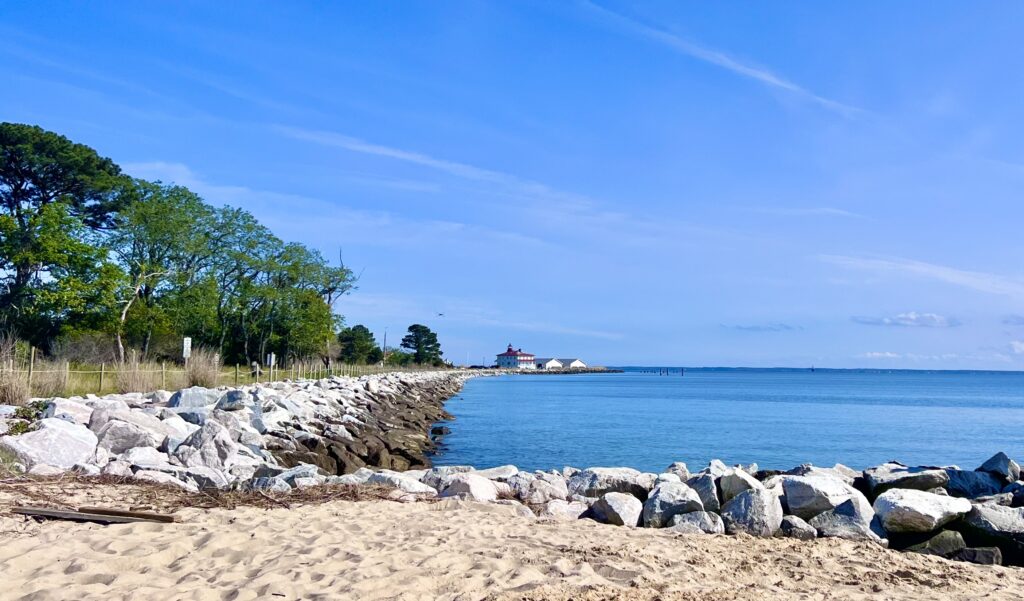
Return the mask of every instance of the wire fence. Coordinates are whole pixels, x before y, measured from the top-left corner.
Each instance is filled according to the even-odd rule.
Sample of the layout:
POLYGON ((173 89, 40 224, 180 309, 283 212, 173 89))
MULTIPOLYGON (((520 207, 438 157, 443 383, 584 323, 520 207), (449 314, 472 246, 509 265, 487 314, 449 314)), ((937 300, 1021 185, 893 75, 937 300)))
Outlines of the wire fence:
MULTIPOLYGON (((29 397, 78 396, 89 394, 101 395, 110 393, 151 392, 158 389, 177 390, 197 383, 190 380, 190 373, 183 365, 160 363, 123 363, 91 365, 72 365, 67 362, 35 361, 34 357, 25 365, 15 364, 13 360, 0 364, 0 387, 18 386, 29 397)), ((244 365, 224 366, 217 370, 211 379, 200 384, 207 386, 239 386, 263 382, 318 379, 336 376, 356 377, 375 374, 415 371, 432 371, 444 368, 414 365, 367 365, 307 363, 296 363, 286 367, 262 367, 258 371, 244 365)))

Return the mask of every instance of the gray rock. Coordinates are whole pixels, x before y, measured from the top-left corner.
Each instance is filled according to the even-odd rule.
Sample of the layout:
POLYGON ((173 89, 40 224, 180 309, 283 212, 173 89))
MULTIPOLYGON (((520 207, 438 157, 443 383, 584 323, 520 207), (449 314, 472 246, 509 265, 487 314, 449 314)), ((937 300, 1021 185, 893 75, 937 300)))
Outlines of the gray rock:
POLYGON ((852 540, 868 541, 875 542, 884 546, 889 545, 879 521, 875 517, 873 509, 869 504, 860 502, 855 496, 847 501, 841 504, 834 509, 820 514, 809 521, 809 525, 817 529, 819 537, 834 537, 852 540))
POLYGON ((655 486, 664 482, 683 482, 678 475, 668 472, 658 474, 657 478, 655 482, 655 486))
POLYGON ((943 468, 929 467, 909 467, 896 462, 890 462, 864 471, 864 477, 872 496, 876 496, 892 488, 900 488, 922 490, 926 490, 937 487, 945 487, 949 480, 947 473, 943 468))
POLYGON ((1005 482, 1002 478, 986 471, 968 471, 953 469, 946 469, 949 480, 945 488, 949 494, 955 497, 967 498, 971 499, 986 496, 997 494, 1002 490, 1005 482))
POLYGON ((679 532, 686 533, 694 533, 699 532, 709 534, 725 534, 725 528, 724 523, 721 517, 714 513, 703 511, 690 512, 692 513, 678 514, 673 516, 668 523, 668 529, 679 532))
POLYGON ((1011 459, 1003 452, 999 452, 976 469, 980 472, 988 472, 996 475, 1000 477, 1005 481, 1015 481, 1021 479, 1021 468, 1015 461, 1011 459))
POLYGON ((805 520, 811 519, 822 512, 829 511, 854 496, 861 497, 866 504, 868 500, 857 490, 839 478, 831 475, 812 472, 804 476, 779 476, 785 499, 785 503, 790 513, 805 520))
POLYGON ((59 398, 55 398, 48 403, 42 414, 42 418, 57 418, 62 419, 83 425, 88 425, 93 411, 93 408, 79 402, 71 400, 59 398))
POLYGON ((135 464, 169 463, 170 460, 168 455, 159 451, 155 447, 145 446, 143 447, 133 447, 121 454, 120 459, 127 462, 135 464))
POLYGON ((86 427, 82 425, 55 418, 46 418, 39 421, 36 430, 16 436, 0 436, 0 450, 13 455, 27 468, 40 464, 69 469, 79 463, 88 463, 93 456, 97 447, 97 436, 86 427))
POLYGON ((710 474, 700 474, 687 479, 686 484, 697 493, 705 510, 713 512, 719 512, 721 507, 714 476, 710 474))
POLYGON ((763 484, 741 468, 730 468, 728 472, 720 477, 718 481, 718 487, 721 494, 721 502, 726 503, 739 494, 747 490, 756 489, 764 489, 763 484))
POLYGON ((639 525, 643 508, 643 503, 632 494, 619 492, 607 492, 601 496, 599 500, 591 506, 590 510, 597 521, 622 526, 634 527, 639 525))
POLYGON ((320 468, 312 464, 300 464, 293 467, 285 469, 277 473, 277 477, 281 478, 289 484, 294 486, 294 481, 298 478, 314 478, 320 476, 320 468))
POLYGON ((546 503, 542 511, 540 512, 539 517, 561 520, 575 520, 580 518, 589 509, 588 505, 578 502, 571 502, 559 499, 552 499, 546 503))
POLYGON ((223 411, 237 411, 243 409, 247 406, 252 403, 252 398, 250 394, 242 390, 236 389, 232 389, 223 393, 216 402, 215 409, 223 411))
POLYGON ((784 515, 781 525, 779 533, 784 537, 802 540, 812 540, 816 538, 818 534, 816 529, 799 517, 794 515, 784 515))
POLYGON ((685 462, 674 462, 665 469, 665 473, 673 474, 677 476, 681 482, 688 480, 690 477, 690 473, 685 462))
POLYGON ((746 533, 753 536, 766 537, 773 536, 780 528, 783 516, 781 504, 777 496, 763 487, 745 490, 734 497, 722 507, 721 515, 727 532, 731 534, 746 533))
POLYGON ((227 489, 230 485, 230 481, 222 472, 208 467, 199 466, 187 468, 186 475, 196 484, 199 489, 227 489))
POLYGON ((955 526, 963 535, 967 543, 973 547, 995 546, 1000 548, 1004 560, 1011 565, 1024 565, 1024 508, 1010 508, 992 504, 973 505, 968 514, 955 526))
POLYGON ((471 472, 453 475, 447 485, 440 494, 441 497, 449 497, 456 496, 469 500, 480 502, 488 502, 497 500, 497 489, 492 481, 475 473, 471 472))
POLYGON ((967 547, 962 536, 959 532, 948 530, 944 530, 924 541, 905 548, 904 551, 944 557, 948 559, 957 555, 967 547))
POLYGON ((35 464, 27 472, 27 474, 37 476, 58 476, 63 474, 66 470, 62 468, 50 465, 42 464, 35 464))
POLYGON ((229 433, 225 427, 214 421, 208 421, 182 443, 174 452, 174 456, 186 467, 208 467, 220 470, 224 470, 238 453, 238 447, 231 438, 229 433))
POLYGON ((937 495, 923 491, 908 489, 890 489, 876 498, 873 508, 886 532, 893 533, 917 533, 930 532, 964 515, 971 510, 971 503, 965 499, 937 495))
POLYGON ((133 475, 133 471, 130 463, 124 461, 117 460, 107 463, 101 470, 101 474, 118 477, 128 477, 133 475))
POLYGON ((195 484, 183 481, 170 474, 162 472, 143 470, 134 473, 135 480, 147 481, 165 485, 169 485, 186 490, 190 492, 199 492, 195 484))
POLYGON ((642 475, 639 471, 629 468, 619 468, 593 467, 583 470, 571 477, 568 484, 569 493, 590 497, 599 497, 610 492, 618 492, 631 494, 639 499, 646 499, 649 490, 641 483, 642 475))
POLYGON ((657 528, 665 527, 674 516, 704 510, 703 506, 697 493, 687 485, 675 482, 665 482, 656 486, 647 499, 643 504, 643 524, 648 527, 657 528))
POLYGON ((977 548, 965 548, 955 555, 951 559, 983 565, 1003 565, 1003 560, 1001 550, 997 547, 979 547, 977 548))
POLYGON ((427 471, 420 479, 421 482, 433 488, 436 492, 442 490, 447 484, 447 479, 456 474, 470 472, 474 469, 469 466, 441 466, 435 467, 427 471))
POLYGON ((402 490, 408 493, 430 496, 437 496, 437 490, 428 485, 413 479, 405 477, 393 472, 379 472, 373 474, 366 482, 370 484, 377 484, 394 487, 402 490))
POLYGON ((117 420, 109 420, 98 432, 99 446, 107 450, 114 455, 122 454, 135 447, 159 447, 164 438, 159 436, 151 430, 142 427, 133 423, 117 420))
POLYGON ((518 468, 513 465, 506 465, 482 470, 476 470, 474 473, 479 476, 492 480, 505 481, 519 472, 518 468))
POLYGON ((854 481, 861 474, 841 464, 837 464, 832 468, 819 467, 809 464, 803 464, 784 473, 784 475, 805 476, 822 476, 836 478, 840 479, 847 484, 852 485, 854 481))
POLYGON ((180 408, 171 408, 180 418, 189 423, 198 426, 202 426, 210 419, 213 409, 209 407, 182 407, 180 408))
POLYGON ((102 471, 100 467, 96 465, 87 463, 80 463, 73 466, 72 471, 77 474, 88 477, 92 477, 101 475, 102 471))
POLYGON ((282 493, 290 492, 291 486, 282 479, 275 477, 258 477, 250 480, 249 487, 252 490, 258 490, 282 493))
POLYGON ((215 406, 221 396, 220 392, 216 390, 196 386, 177 391, 171 396, 168 402, 168 407, 210 407, 215 406))

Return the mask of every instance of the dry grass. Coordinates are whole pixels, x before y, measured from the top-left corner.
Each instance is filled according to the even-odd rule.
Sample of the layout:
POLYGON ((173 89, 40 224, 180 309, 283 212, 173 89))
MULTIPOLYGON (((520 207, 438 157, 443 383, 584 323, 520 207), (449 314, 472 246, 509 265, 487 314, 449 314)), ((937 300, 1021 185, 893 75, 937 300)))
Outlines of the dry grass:
POLYGON ((219 353, 209 349, 201 347, 193 350, 185 369, 185 373, 188 386, 200 386, 210 388, 217 387, 221 372, 221 359, 219 353))
POLYGON ((45 361, 47 362, 37 362, 35 371, 33 372, 32 385, 32 395, 36 397, 54 397, 64 395, 68 387, 68 373, 63 363, 45 361))
POLYGON ((9 333, 0 333, 0 404, 15 405, 23 405, 31 397, 27 376, 18 371, 17 356, 17 339, 9 333))
POLYGON ((141 363, 133 351, 131 358, 119 363, 115 366, 116 372, 115 376, 116 388, 119 393, 140 392, 150 392, 156 389, 160 384, 160 365, 141 363))

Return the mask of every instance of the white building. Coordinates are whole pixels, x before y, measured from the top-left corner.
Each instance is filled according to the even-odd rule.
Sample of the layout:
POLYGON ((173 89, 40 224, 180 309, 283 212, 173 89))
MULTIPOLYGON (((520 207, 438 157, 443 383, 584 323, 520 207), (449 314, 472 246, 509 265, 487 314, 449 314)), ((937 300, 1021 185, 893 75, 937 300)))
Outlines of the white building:
POLYGON ((564 369, 587 369, 587 364, 581 360, 577 358, 562 358, 557 359, 562 365, 564 369))
POLYGON ((497 359, 496 363, 499 368, 516 369, 537 369, 534 355, 523 352, 521 348, 517 350, 513 348, 511 344, 509 344, 506 352, 497 355, 497 359))
POLYGON ((552 358, 537 358, 535 361, 537 369, 548 370, 558 370, 563 368, 563 364, 558 359, 552 358))

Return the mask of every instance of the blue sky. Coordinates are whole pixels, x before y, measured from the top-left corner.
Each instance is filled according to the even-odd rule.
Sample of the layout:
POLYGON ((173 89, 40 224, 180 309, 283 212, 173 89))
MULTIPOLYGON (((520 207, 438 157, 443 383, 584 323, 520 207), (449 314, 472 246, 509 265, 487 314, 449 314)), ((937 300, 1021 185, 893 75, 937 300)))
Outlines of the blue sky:
POLYGON ((509 342, 542 356, 579 356, 598 364, 636 364, 1023 369, 1024 365, 1024 269, 1022 265, 1024 97, 1024 49, 1019 42, 1024 7, 1012 4, 935 2, 822 4, 818 3, 522 2, 264 3, 7 3, 0 11, 0 119, 41 125, 96 148, 136 176, 188 185, 212 203, 247 207, 283 238, 307 243, 361 271, 359 289, 336 306, 350 324, 363 323, 393 341, 413 321, 432 326, 453 361, 490 359, 509 342))

